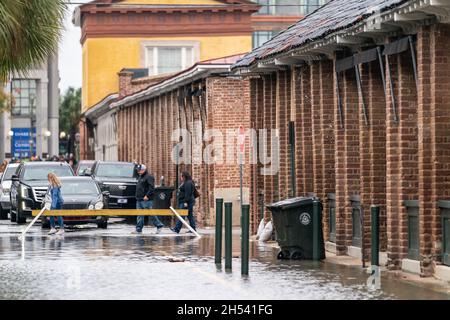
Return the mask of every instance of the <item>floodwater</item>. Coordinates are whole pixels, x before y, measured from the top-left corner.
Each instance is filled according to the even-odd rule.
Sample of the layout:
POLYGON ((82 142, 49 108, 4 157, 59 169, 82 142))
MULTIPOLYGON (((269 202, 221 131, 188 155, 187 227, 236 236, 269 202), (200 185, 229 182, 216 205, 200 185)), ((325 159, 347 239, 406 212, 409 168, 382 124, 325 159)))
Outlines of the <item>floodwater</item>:
MULTIPOLYGON (((381 290, 370 289, 366 285, 367 275, 361 268, 342 266, 324 262, 276 260, 277 249, 251 241, 250 276, 242 277, 240 273, 240 261, 238 257, 233 258, 233 272, 226 271, 214 264, 214 235, 212 230, 203 230, 204 235, 200 240, 188 234, 175 235, 166 230, 160 235, 153 234, 153 228, 145 228, 143 236, 130 235, 133 226, 121 223, 111 224, 107 230, 100 230, 90 226, 67 230, 64 237, 48 236, 38 225, 32 228, 23 245, 17 238, 23 226, 12 225, 7 221, 0 221, 0 299, 192 299, 222 299, 226 300, 257 299, 450 299, 450 295, 443 294, 396 280, 381 278, 381 290), (170 262, 173 257, 178 258, 184 262, 170 262)), ((233 234, 233 256, 239 256, 240 236, 236 230, 233 234)))

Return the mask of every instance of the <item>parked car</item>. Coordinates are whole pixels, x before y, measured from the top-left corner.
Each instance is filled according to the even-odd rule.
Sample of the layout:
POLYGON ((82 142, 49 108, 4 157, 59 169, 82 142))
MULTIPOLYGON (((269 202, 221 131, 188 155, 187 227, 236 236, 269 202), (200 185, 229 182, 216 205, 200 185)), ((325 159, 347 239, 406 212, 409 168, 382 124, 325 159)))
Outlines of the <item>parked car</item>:
POLYGON ((10 220, 19 224, 26 223, 26 218, 32 216, 32 210, 37 210, 41 209, 42 203, 47 192, 48 186, 49 185, 47 175, 51 172, 55 173, 58 177, 74 176, 74 173, 69 164, 60 162, 27 162, 19 165, 16 172, 11 178, 12 182, 10 194, 11 201, 10 220))
POLYGON ((10 192, 12 181, 12 177, 20 164, 14 163, 12 164, 8 164, 0 180, 0 220, 8 219, 8 214, 10 210, 11 206, 10 196, 10 192))
MULTIPOLYGON (((101 192, 101 191, 97 183, 90 177, 76 177, 64 177, 60 178, 61 184, 61 192, 64 202, 62 209, 64 210, 71 209, 83 209, 92 210, 93 215, 89 217, 64 217, 64 223, 67 225, 77 225, 91 223, 96 223, 99 228, 107 229, 108 217, 95 216, 95 210, 100 210, 108 207, 109 192, 101 192)), ((49 228, 49 217, 42 217, 42 228, 49 228)), ((45 196, 46 198, 51 198, 49 187, 45 196)))
POLYGON ((80 160, 75 171, 75 173, 77 176, 90 175, 91 173, 91 169, 95 162, 95 160, 80 160))
POLYGON ((93 179, 98 183, 102 191, 107 191, 110 193, 109 200, 109 208, 113 209, 117 208, 136 209, 136 201, 135 196, 137 180, 136 164, 129 162, 114 162, 96 161, 92 168, 91 174, 93 179))

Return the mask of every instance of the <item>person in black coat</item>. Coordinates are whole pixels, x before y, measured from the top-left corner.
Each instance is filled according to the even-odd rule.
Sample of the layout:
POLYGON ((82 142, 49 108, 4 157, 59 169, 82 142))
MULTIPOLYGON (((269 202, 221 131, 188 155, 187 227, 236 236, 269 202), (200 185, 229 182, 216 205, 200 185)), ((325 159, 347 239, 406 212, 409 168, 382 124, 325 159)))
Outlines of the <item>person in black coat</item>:
MULTIPOLYGON (((177 196, 178 204, 178 208, 183 209, 188 209, 188 218, 190 225, 192 229, 196 230, 196 225, 193 210, 195 203, 195 198, 194 193, 195 189, 195 185, 189 172, 182 172, 181 179, 182 183, 178 190, 177 196)), ((183 225, 181 221, 178 220, 176 224, 175 228, 171 228, 172 232, 179 233, 183 225)))
MULTIPOLYGON (((153 195, 155 191, 155 179, 152 175, 148 173, 145 165, 142 164, 137 167, 137 169, 139 176, 138 182, 136 188, 136 203, 137 209, 152 209, 153 205, 153 195)), ((157 216, 150 216, 150 220, 157 229, 156 233, 159 234, 164 226, 163 224, 157 216)), ((138 216, 137 221, 136 230, 131 233, 135 234, 141 234, 144 226, 144 216, 138 216)))

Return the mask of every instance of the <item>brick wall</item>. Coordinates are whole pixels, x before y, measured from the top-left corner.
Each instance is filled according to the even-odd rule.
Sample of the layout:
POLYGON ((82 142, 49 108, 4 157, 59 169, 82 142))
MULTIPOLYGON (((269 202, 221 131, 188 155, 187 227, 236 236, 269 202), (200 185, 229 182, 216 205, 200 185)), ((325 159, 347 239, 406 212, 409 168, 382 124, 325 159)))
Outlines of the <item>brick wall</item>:
MULTIPOLYGON (((146 164, 158 183, 161 176, 164 176, 166 185, 175 186, 176 182, 176 165, 172 161, 172 152, 177 142, 172 140, 172 132, 180 126, 192 133, 191 143, 187 143, 189 158, 189 163, 182 163, 179 167, 179 172, 186 170, 190 172, 200 189, 201 197, 197 200, 195 209, 197 222, 200 226, 213 225, 215 221, 215 198, 222 197, 234 203, 233 220, 235 225, 240 225, 239 179, 239 167, 236 160, 230 163, 216 164, 204 164, 203 159, 203 152, 208 142, 203 140, 206 130, 211 129, 221 130, 225 137, 227 129, 238 131, 239 124, 250 129, 250 90, 249 81, 232 78, 212 77, 190 84, 167 93, 122 109, 118 111, 119 149, 119 160, 124 161, 135 161, 146 164), (178 105, 178 96, 199 89, 203 89, 203 93, 198 96, 187 95, 183 100, 183 105, 178 105), (196 121, 201 126, 193 126, 196 121)), ((249 200, 250 176, 250 167, 248 159, 244 168, 244 200, 247 204, 249 200)), ((224 139, 224 149, 231 148, 224 139)), ((253 213, 252 221, 255 225, 255 218, 253 213)), ((249 150, 249 138, 246 150, 249 150)))

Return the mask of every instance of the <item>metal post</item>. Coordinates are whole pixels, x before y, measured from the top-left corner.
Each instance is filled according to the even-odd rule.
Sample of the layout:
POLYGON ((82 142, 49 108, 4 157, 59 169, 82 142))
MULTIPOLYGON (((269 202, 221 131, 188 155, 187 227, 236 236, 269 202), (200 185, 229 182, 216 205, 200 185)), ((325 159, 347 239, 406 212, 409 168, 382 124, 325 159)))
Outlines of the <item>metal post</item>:
POLYGON ((290 120, 289 125, 289 134, 290 152, 291 172, 291 183, 292 197, 296 197, 296 192, 295 165, 295 122, 290 120))
POLYGON ((414 76, 417 92, 419 91, 419 81, 418 77, 417 68, 416 55, 414 45, 412 36, 408 36, 409 45, 412 59, 413 70, 414 72, 414 76))
POLYGON ((379 218, 380 210, 379 206, 373 206, 375 205, 371 206, 371 221, 372 227, 371 225, 372 230, 371 237, 371 265, 374 266, 379 266, 379 218))
POLYGON ((365 103, 364 96, 362 88, 362 83, 360 73, 359 65, 355 65, 355 72, 357 80, 357 86, 359 94, 361 98, 363 111, 364 118, 366 126, 368 125, 368 117, 365 103))
POLYGON ((392 106, 393 113, 394 119, 394 123, 398 123, 397 109, 396 106, 395 94, 394 90, 392 77, 391 70, 389 62, 389 58, 387 54, 386 57, 386 64, 387 72, 389 79, 390 90, 392 106))
POLYGON ((242 216, 242 233, 241 240, 242 238, 241 249, 241 274, 244 275, 248 275, 249 273, 249 218, 250 206, 248 205, 243 205, 242 208, 243 215, 242 216))
POLYGON ((320 233, 319 223, 321 223, 320 219, 319 218, 320 213, 319 210, 319 203, 316 199, 313 202, 313 216, 312 220, 313 224, 313 260, 320 260, 319 250, 320 236, 319 231, 320 233))
POLYGON ((384 93, 385 97, 387 97, 386 86, 385 72, 383 64, 381 55, 381 51, 380 47, 377 47, 377 53, 380 70, 383 86, 384 93))
POLYGON ((221 264, 222 256, 222 227, 223 205, 223 199, 219 198, 220 199, 216 199, 216 222, 215 243, 215 263, 217 264, 221 264))
POLYGON ((227 202, 226 204, 225 202, 225 269, 231 269, 232 267, 232 204, 231 202, 227 202))

